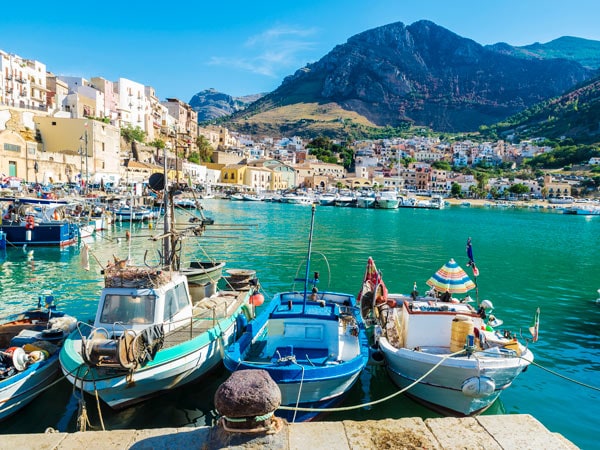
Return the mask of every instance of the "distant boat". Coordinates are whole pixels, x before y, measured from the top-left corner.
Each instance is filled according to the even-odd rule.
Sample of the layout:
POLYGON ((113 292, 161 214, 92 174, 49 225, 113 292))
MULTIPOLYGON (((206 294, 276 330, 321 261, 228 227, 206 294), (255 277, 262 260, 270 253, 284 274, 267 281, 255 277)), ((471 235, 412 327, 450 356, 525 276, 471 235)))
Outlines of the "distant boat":
POLYGON ((133 206, 133 207, 125 205, 118 208, 113 211, 116 218, 119 222, 130 222, 128 221, 137 222, 148 221, 154 219, 158 216, 157 212, 148 207, 144 206, 133 206))
POLYGON ((397 209, 400 205, 400 200, 397 195, 396 191, 390 190, 380 191, 377 195, 375 199, 375 207, 381 209, 397 209))
POLYGON ((67 202, 51 201, 40 199, 19 198, 10 200, 6 210, 2 214, 2 222, 0 226, 0 231, 6 232, 6 242, 16 246, 58 246, 63 247, 76 243, 79 237, 78 225, 71 220, 66 212, 67 202))
POLYGON ((283 203, 303 205, 309 205, 313 204, 314 200, 313 198, 305 194, 297 194, 294 193, 290 194, 285 194, 280 198, 280 202, 283 203))
POLYGON ((574 198, 571 196, 555 196, 557 197, 552 197, 548 198, 548 203, 553 204, 570 204, 574 202, 574 198))
POLYGON ((337 197, 337 195, 333 193, 325 193, 320 195, 319 196, 319 204, 322 206, 335 206, 335 201, 337 197))
POLYGON ((563 212, 564 214, 577 215, 600 215, 600 206, 590 205, 585 205, 580 203, 570 207, 564 209, 563 212))
POLYGON ((45 291, 39 298, 37 308, 28 310, 10 317, 4 323, 0 324, 0 421, 13 414, 32 401, 56 380, 60 374, 59 355, 59 350, 66 335, 75 328, 76 319, 56 310, 53 297, 49 291, 45 291))
POLYGON ((371 208, 375 207, 376 197, 374 193, 370 192, 370 193, 361 194, 357 196, 357 201, 356 206, 359 208, 371 208))
POLYGON ((197 207, 197 203, 194 199, 187 197, 174 197, 174 203, 175 207, 185 209, 196 209, 197 207))
MULTIPOLYGON (((282 391, 282 406, 317 408, 328 407, 338 402, 357 380, 368 359, 368 349, 365 332, 353 295, 334 292, 319 292, 317 288, 318 274, 309 280, 312 236, 315 208, 313 204, 309 246, 305 278, 296 281, 304 281, 304 291, 278 292, 257 318, 251 321, 233 345, 225 351, 224 364, 228 370, 257 369, 266 370, 282 391)), ((278 410, 276 414, 286 417, 291 421, 309 420, 317 415, 318 411, 307 412, 278 410)))
POLYGON ((242 200, 247 201, 263 201, 264 199, 264 197, 260 195, 256 194, 242 194, 242 200))

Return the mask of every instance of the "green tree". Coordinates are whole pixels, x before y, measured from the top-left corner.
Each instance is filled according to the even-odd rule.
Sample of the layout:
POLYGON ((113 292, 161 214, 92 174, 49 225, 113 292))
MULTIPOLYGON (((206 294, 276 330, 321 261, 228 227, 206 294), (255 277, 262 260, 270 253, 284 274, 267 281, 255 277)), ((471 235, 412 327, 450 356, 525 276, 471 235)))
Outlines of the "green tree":
POLYGON ((458 183, 454 182, 453 182, 451 186, 451 195, 456 198, 462 197, 462 191, 461 187, 458 183))
POLYGON ((146 133, 138 126, 134 128, 129 125, 127 125, 121 128, 121 135, 127 143, 131 143, 135 141, 141 143, 145 142, 146 137, 146 133))
POLYGON ((198 156, 200 161, 207 162, 211 162, 213 153, 213 149, 208 140, 205 136, 199 135, 196 140, 196 144, 198 148, 198 156))
POLYGON ((432 163, 432 168, 439 170, 443 170, 450 171, 452 170, 451 165, 446 161, 434 161, 436 162, 432 163))
POLYGON ((128 125, 121 128, 121 135, 128 144, 130 144, 132 156, 134 160, 139 161, 139 154, 137 148, 137 142, 144 143, 147 135, 145 133, 139 126, 134 128, 128 125))
POLYGON ((509 191, 510 192, 517 195, 517 196, 521 196, 525 194, 529 194, 530 192, 530 188, 522 183, 517 183, 510 186, 509 191))

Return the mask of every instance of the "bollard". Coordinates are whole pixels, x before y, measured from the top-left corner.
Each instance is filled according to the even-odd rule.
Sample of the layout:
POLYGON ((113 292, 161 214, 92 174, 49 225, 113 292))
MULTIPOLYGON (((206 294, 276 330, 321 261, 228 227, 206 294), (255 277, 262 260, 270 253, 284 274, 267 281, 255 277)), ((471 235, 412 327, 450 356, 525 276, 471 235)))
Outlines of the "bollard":
POLYGON ((283 419, 274 416, 274 411, 281 405, 281 393, 279 388, 270 376, 267 371, 258 369, 256 370, 242 370, 236 371, 217 389, 214 399, 215 406, 221 417, 218 424, 226 431, 232 433, 256 433, 275 434, 283 428, 283 419))

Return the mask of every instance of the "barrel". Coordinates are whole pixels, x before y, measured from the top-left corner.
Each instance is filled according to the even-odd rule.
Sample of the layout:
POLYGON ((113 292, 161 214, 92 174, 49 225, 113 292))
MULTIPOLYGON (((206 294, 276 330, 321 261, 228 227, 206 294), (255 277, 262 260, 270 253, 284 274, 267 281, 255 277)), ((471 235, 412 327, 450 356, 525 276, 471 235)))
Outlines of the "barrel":
POLYGON ((474 325, 470 317, 462 315, 457 315, 452 322, 451 336, 450 347, 450 351, 453 353, 464 349, 464 348, 468 334, 473 334, 474 325))

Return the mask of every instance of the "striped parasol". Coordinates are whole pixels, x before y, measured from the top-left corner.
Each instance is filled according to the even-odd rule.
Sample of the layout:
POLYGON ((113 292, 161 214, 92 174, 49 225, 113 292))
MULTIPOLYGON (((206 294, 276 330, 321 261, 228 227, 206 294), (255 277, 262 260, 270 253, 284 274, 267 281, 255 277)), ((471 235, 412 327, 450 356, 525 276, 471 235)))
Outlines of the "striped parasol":
POLYGON ((446 292, 446 290, 452 294, 457 293, 465 293, 476 287, 475 283, 471 280, 463 269, 451 258, 447 263, 438 270, 426 283, 437 291, 440 292, 446 292))

